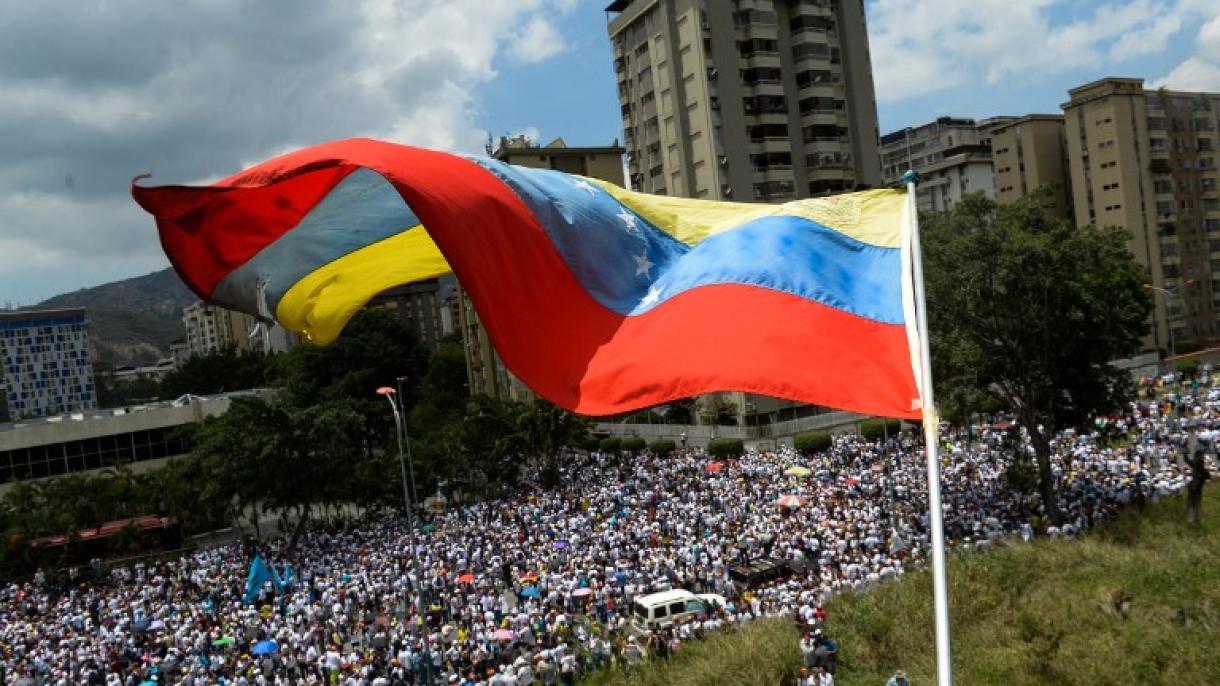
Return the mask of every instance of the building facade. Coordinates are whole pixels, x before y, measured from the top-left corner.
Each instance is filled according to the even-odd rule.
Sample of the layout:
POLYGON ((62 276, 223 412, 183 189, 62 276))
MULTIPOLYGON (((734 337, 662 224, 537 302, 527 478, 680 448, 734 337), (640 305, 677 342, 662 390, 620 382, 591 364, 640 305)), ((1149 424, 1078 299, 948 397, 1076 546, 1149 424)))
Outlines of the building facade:
POLYGON ((97 407, 88 335, 88 322, 83 308, 40 311, 21 311, 0 313, 0 375, 5 391, 7 410, 11 420, 85 411, 97 407))
POLYGON ((208 305, 201 300, 183 308, 183 322, 186 334, 188 357, 203 356, 216 353, 225 348, 237 345, 233 332, 232 312, 224 308, 208 305))
POLYGON ((776 202, 881 185, 876 108, 863 6, 858 0, 617 0, 606 7, 623 124, 631 188, 650 193, 702 198, 776 202))
POLYGON ((1064 119, 1063 115, 1031 114, 1001 124, 991 130, 991 143, 995 176, 995 199, 1003 205, 1045 187, 1050 191, 1053 202, 1052 212, 1062 219, 1075 219, 1072 209, 1072 197, 1070 189, 1064 119))
POLYGON ((1188 340, 1201 343, 1216 340, 1220 325, 1220 215, 1220 172, 1217 168, 1217 129, 1220 125, 1220 94, 1146 90, 1142 79, 1107 78, 1069 90, 1069 101, 1063 105, 1074 214, 1078 225, 1120 226, 1130 233, 1130 250, 1147 269, 1155 303, 1151 330, 1146 346, 1173 352, 1177 344, 1188 340))
POLYGON ((405 328, 415 333, 420 344, 430 352, 435 350, 444 336, 454 332, 455 328, 445 311, 445 303, 450 294, 456 287, 456 278, 450 275, 394 287, 379 294, 369 301, 368 307, 378 307, 388 309, 396 314, 405 328))
POLYGON ((275 323, 263 323, 251 315, 198 301, 183 309, 183 322, 186 334, 185 345, 176 342, 170 348, 175 365, 180 365, 186 358, 218 353, 223 349, 230 347, 239 352, 261 352, 267 354, 287 351, 301 342, 299 336, 275 323))
POLYGON ((917 204, 921 211, 947 212, 967 194, 981 192, 989 198, 995 198, 995 174, 992 157, 991 130, 1006 123, 1012 118, 1002 117, 977 122, 969 118, 940 117, 933 122, 888 133, 881 140, 881 163, 886 185, 896 185, 907 170, 912 169, 920 174, 920 182, 917 188, 917 204))

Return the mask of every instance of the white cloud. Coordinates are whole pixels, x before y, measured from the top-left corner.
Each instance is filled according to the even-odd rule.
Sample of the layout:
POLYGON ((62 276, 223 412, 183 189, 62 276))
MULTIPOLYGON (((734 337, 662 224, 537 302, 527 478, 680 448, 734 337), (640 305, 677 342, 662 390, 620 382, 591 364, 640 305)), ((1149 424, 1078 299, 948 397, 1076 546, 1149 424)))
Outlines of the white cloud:
POLYGON ((566 46, 562 37, 552 24, 545 18, 541 16, 534 16, 513 36, 508 45, 509 54, 521 63, 528 64, 542 61, 562 52, 566 46))
POLYGON ((1165 87, 1175 90, 1220 92, 1220 14, 1204 24, 1197 35, 1195 54, 1187 58, 1163 77, 1152 82, 1151 87, 1165 87))
MULTIPOLYGON (((285 14, 273 3, 226 2, 150 4, 137 0, 92 1, 83 12, 75 0, 41 0, 37 3, 6 3, 0 29, 0 291, 36 288, 27 279, 32 264, 60 274, 102 263, 164 264, 151 221, 132 203, 127 186, 136 173, 154 171, 153 183, 189 183, 226 176, 245 166, 293 148, 341 137, 368 136, 454 151, 480 152, 487 136, 477 124, 480 90, 505 62, 530 63, 548 59, 565 47, 564 37, 546 17, 575 9, 572 0, 300 0, 301 10, 285 14)), ((62 290, 88 284, 81 282, 44 287, 62 290)))
POLYGON ((1160 53, 1183 28, 1198 20, 1216 0, 1126 0, 1083 9, 1076 0, 939 0, 927 3, 912 3, 906 0, 874 0, 869 5, 870 41, 878 101, 893 102, 980 81, 991 83, 1030 81, 1080 68, 1095 67, 1160 53), (1078 12, 1078 18, 1064 23, 1056 17, 1067 12, 1078 12))

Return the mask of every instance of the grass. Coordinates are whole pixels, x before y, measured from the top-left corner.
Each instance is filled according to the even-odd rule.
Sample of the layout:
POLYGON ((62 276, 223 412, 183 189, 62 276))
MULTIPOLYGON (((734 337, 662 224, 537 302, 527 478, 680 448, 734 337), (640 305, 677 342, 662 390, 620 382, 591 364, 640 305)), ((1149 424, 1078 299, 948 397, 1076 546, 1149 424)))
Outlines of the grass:
MULTIPOLYGON (((950 556, 949 580, 955 683, 969 685, 1209 684, 1220 674, 1220 548, 1220 491, 1211 488, 1204 496, 1204 524, 1197 530, 1185 526, 1183 497, 1148 506, 1142 515, 1132 510, 1082 540, 1018 543, 986 553, 950 556)), ((840 642, 840 658, 836 683, 840 686, 882 686, 895 669, 904 669, 915 686, 936 683, 930 573, 918 572, 867 592, 837 596, 828 605, 827 631, 840 642)), ((673 686, 778 684, 799 667, 798 635, 787 621, 766 621, 683 648, 669 663, 648 665, 633 674, 600 673, 585 682, 591 686, 673 686)))

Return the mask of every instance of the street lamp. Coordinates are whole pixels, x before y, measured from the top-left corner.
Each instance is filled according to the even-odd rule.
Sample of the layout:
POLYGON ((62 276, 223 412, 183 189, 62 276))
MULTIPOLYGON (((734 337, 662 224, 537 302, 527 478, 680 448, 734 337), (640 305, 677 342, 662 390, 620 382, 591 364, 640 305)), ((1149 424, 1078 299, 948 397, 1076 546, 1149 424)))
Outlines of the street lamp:
POLYGON ((396 438, 398 443, 401 475, 404 499, 407 515, 407 519, 413 555, 415 551, 414 516, 410 494, 408 490, 408 481, 406 463, 403 448, 403 419, 399 405, 394 398, 396 391, 393 387, 385 386, 377 388, 376 393, 385 397, 391 406, 396 428, 396 438))
MULTIPOLYGON (((1166 298, 1177 298, 1181 303, 1181 294, 1184 287, 1193 283, 1193 279, 1187 279, 1178 286, 1173 288, 1167 288, 1155 286, 1147 283, 1143 284, 1143 287, 1148 290, 1158 291, 1166 296, 1166 298)), ((1176 355, 1172 324, 1169 319, 1167 306, 1167 315, 1166 320, 1170 353, 1171 356, 1176 355)))

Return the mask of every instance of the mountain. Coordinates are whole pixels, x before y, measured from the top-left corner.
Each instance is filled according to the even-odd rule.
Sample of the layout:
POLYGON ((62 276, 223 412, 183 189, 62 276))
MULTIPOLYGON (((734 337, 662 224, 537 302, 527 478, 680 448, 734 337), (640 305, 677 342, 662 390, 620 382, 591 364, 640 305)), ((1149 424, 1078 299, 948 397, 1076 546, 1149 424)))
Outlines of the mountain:
POLYGON ((95 362, 109 363, 116 366, 148 364, 168 355, 171 341, 184 337, 182 308, 198 300, 170 267, 161 271, 55 296, 35 305, 32 309, 84 307, 91 323, 89 333, 96 355, 95 362))

